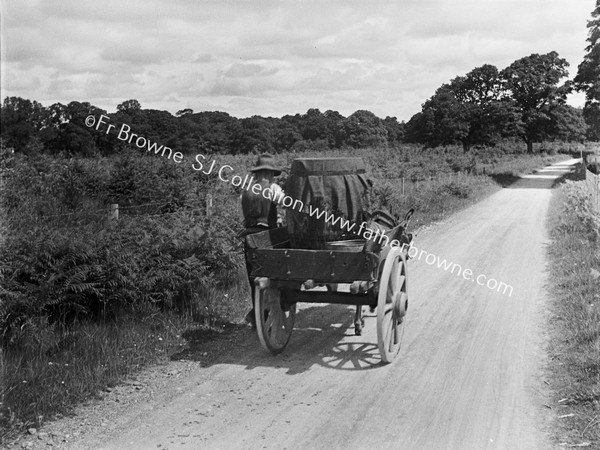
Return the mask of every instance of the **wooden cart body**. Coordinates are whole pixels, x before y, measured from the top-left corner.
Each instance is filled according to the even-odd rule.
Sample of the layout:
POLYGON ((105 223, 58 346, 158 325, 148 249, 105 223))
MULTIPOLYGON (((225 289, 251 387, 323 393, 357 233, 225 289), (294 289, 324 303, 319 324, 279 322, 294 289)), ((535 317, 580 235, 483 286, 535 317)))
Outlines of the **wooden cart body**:
POLYGON ((278 228, 247 236, 247 262, 250 276, 256 284, 254 304, 259 340, 264 347, 275 354, 283 351, 289 341, 294 323, 296 303, 327 303, 356 305, 355 332, 361 334, 364 323, 362 316, 362 306, 377 308, 377 326, 378 344, 383 363, 392 362, 399 350, 404 318, 408 305, 406 271, 407 249, 375 246, 376 252, 366 250, 374 247, 365 240, 357 243, 355 239, 348 247, 340 246, 343 250, 325 249, 318 250, 291 248, 287 228, 278 228), (350 290, 338 290, 339 284, 350 284, 350 290), (312 286, 325 286, 327 290, 311 289, 312 286))
POLYGON ((375 307, 377 301, 373 288, 361 294, 334 291, 331 286, 341 283, 351 283, 359 281, 369 282, 373 284, 377 282, 380 263, 380 255, 367 251, 314 250, 290 248, 290 242, 285 228, 278 228, 248 236, 250 276, 256 279, 268 278, 271 287, 277 286, 287 290, 288 302, 323 303, 334 303, 371 306, 375 307), (310 279, 315 285, 329 286, 329 292, 303 290, 304 283, 310 279))

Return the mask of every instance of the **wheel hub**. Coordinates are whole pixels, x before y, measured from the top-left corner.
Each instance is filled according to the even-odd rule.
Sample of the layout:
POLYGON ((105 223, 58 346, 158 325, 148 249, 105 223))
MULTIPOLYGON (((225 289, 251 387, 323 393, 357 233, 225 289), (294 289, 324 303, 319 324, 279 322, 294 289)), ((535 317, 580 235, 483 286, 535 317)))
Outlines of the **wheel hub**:
POLYGON ((406 313, 408 305, 407 297, 405 293, 400 292, 394 295, 393 302, 393 313, 396 320, 402 319, 406 313))

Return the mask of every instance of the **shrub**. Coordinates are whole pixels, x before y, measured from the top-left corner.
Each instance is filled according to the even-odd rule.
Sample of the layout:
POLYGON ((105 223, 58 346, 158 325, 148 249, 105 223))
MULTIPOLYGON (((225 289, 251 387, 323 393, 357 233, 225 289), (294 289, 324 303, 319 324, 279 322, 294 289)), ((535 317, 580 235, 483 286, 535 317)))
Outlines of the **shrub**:
POLYGON ((436 191, 437 194, 442 194, 447 193, 458 198, 467 199, 472 193, 472 188, 469 184, 465 182, 460 182, 454 180, 446 184, 441 185, 436 191))
POLYGON ((596 241, 600 240, 600 213, 594 210, 591 201, 591 194, 588 190, 584 182, 577 182, 566 180, 564 187, 564 191, 566 196, 565 211, 572 211, 576 216, 581 227, 579 231, 587 235, 592 241, 596 241))
POLYGON ((135 308, 144 301, 172 306, 174 299, 188 284, 197 289, 213 283, 216 274, 233 270, 241 266, 241 257, 235 239, 226 239, 221 229, 205 223, 191 213, 184 211, 159 217, 136 216, 119 219, 119 224, 102 230, 93 225, 79 228, 76 233, 48 228, 38 228, 8 241, 0 258, 0 273, 4 281, 0 293, 3 301, 0 307, 0 324, 4 332, 2 345, 11 344, 11 332, 25 324, 29 318, 49 316, 51 320, 67 323, 78 317, 114 317, 119 310, 135 308))

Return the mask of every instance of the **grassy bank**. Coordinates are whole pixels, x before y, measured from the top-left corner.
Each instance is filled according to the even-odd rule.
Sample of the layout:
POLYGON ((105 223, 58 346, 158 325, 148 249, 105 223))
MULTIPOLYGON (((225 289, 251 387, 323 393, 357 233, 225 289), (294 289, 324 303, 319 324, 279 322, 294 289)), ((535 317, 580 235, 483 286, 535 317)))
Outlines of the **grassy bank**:
POLYGON ((550 287, 553 292, 551 338, 551 358, 552 384, 555 391, 553 407, 556 412, 554 432, 557 441, 566 446, 600 448, 600 215, 591 211, 583 183, 567 182, 553 197, 550 210, 551 244, 548 248, 550 259, 550 287))
MULTIPOLYGON (((45 323, 37 323, 38 334, 21 336, 22 343, 15 343, 18 353, 11 347, 6 349, 2 375, 4 387, 3 394, 3 424, 11 428, 38 427, 57 414, 66 414, 73 405, 93 396, 98 390, 115 385, 127 375, 149 363, 167 360, 169 354, 183 344, 179 331, 189 325, 178 315, 160 313, 149 309, 130 314, 113 322, 85 322, 73 324, 70 330, 58 333, 45 323)), ((27 329, 33 331, 34 326, 27 329)))
MULTIPOLYGON (((2 385, 0 389, 0 420, 5 432, 27 429, 68 411, 75 404, 147 365, 165 360, 171 352, 185 344, 184 333, 197 327, 218 330, 226 323, 239 322, 249 307, 249 292, 241 261, 241 245, 235 234, 241 227, 237 190, 215 178, 173 167, 173 162, 133 155, 111 158, 65 161, 45 159, 12 161, 3 197, 8 229, 0 266, 2 338, 2 385), (105 225, 106 217, 89 214, 88 209, 99 210, 111 203, 120 203, 123 214, 117 225, 105 225), (204 211, 204 199, 210 192, 215 202, 210 218, 204 211), (145 213, 135 209, 148 204, 153 206, 145 213)), ((566 157, 562 155, 529 155, 506 153, 501 149, 480 149, 467 154, 458 148, 425 149, 416 146, 276 155, 280 167, 287 167, 298 156, 363 156, 374 181, 373 208, 388 207, 400 214, 412 206, 417 209, 411 226, 416 227, 436 221, 487 196, 515 175, 566 157)), ((216 162, 231 165, 238 174, 254 163, 255 156, 214 155, 216 162)))

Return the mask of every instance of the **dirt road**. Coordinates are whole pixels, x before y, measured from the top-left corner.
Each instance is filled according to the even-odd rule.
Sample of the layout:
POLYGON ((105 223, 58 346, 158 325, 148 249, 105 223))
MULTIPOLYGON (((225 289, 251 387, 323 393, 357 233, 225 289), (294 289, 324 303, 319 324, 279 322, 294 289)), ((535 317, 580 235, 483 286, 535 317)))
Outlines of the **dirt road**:
POLYGON ((380 365, 376 337, 376 317, 367 315, 364 336, 354 336, 351 307, 328 305, 306 305, 299 310, 292 340, 284 353, 275 358, 261 349, 255 334, 248 329, 238 330, 229 337, 234 350, 213 358, 206 357, 201 347, 185 355, 187 371, 161 388, 126 408, 104 406, 103 422, 71 442, 71 448, 134 449, 257 449, 364 449, 551 449, 547 434, 549 411, 544 380, 547 264, 544 247, 548 244, 545 222, 552 181, 565 166, 556 166, 528 177, 443 222, 420 232, 415 239, 416 247, 473 271, 473 278, 481 274, 512 286, 512 295, 496 291, 427 263, 425 258, 409 260, 409 307, 403 345, 394 364, 380 365))

